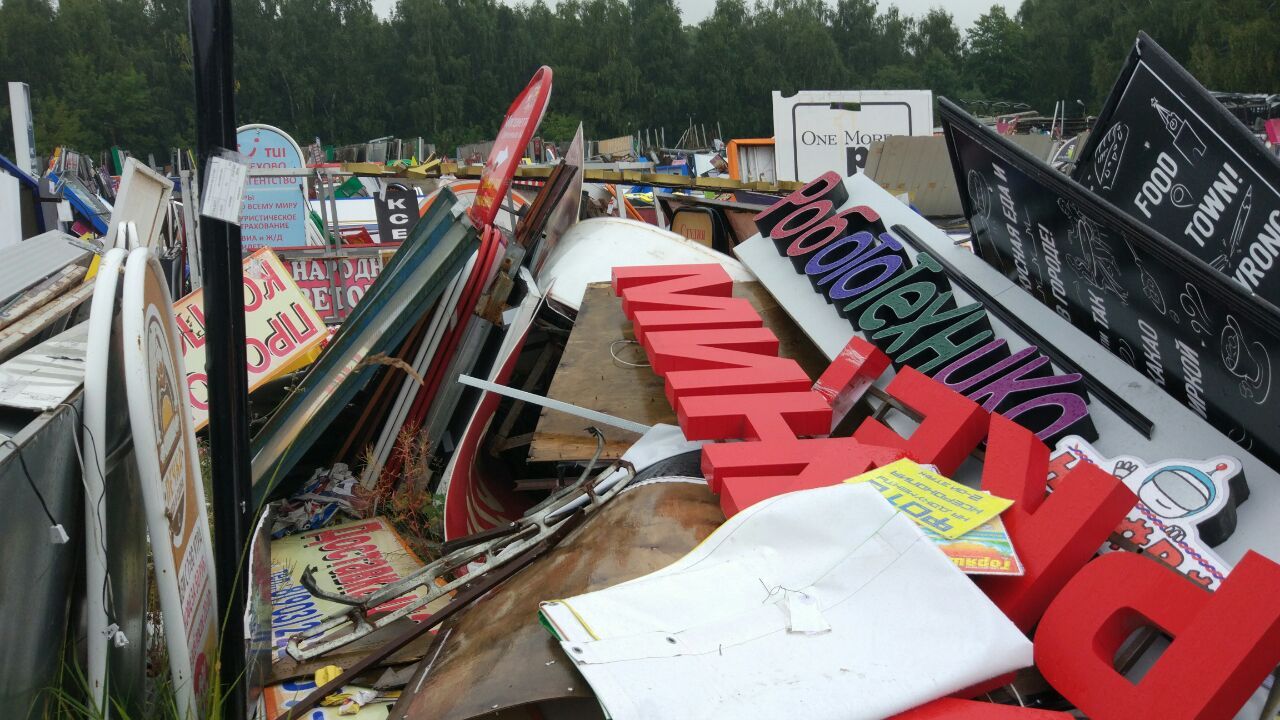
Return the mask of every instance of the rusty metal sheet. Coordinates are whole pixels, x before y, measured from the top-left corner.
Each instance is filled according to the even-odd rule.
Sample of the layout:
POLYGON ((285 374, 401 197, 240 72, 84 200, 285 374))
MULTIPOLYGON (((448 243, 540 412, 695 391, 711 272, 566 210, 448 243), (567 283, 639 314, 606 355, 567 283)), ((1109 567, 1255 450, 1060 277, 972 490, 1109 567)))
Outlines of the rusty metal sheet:
POLYGON ((611 501, 600 513, 547 555, 465 611, 450 628, 438 654, 428 653, 427 661, 405 690, 405 694, 389 717, 410 720, 464 720, 540 703, 593 697, 589 687, 537 619, 538 602, 602 589, 655 571, 684 556, 724 521, 717 499, 702 482, 678 481, 640 484, 611 501))

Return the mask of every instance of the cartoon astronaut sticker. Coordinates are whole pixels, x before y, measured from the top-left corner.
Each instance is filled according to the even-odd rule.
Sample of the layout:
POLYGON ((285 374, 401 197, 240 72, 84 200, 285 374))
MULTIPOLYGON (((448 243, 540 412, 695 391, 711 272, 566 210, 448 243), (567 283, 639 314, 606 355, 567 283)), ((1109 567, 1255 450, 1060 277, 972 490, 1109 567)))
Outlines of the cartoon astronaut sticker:
MULTIPOLYGON (((1241 463, 1235 458, 1224 456, 1201 460, 1168 459, 1153 463, 1126 456, 1107 458, 1080 437, 1069 436, 1060 440, 1052 455, 1050 485, 1081 461, 1094 464, 1121 480, 1138 496, 1138 503, 1128 514, 1116 531, 1120 536, 1208 589, 1216 589, 1232 568, 1211 549, 1211 544, 1220 544, 1235 528, 1235 501, 1231 496, 1231 481, 1241 473, 1241 463)), ((1100 552, 1112 552, 1123 548, 1109 543, 1100 552)))

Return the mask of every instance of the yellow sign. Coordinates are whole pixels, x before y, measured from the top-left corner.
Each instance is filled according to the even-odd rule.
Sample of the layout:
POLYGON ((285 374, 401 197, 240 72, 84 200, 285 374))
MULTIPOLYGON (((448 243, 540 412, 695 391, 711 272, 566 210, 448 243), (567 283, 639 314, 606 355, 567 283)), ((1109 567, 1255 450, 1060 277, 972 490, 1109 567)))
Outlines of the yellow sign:
POLYGON ((903 459, 847 480, 850 483, 870 482, 896 509, 911 517, 920 525, 949 540, 957 539, 995 517, 1012 505, 1012 501, 974 490, 932 472, 909 460, 903 459))
POLYGON ((692 210, 685 210, 674 214, 671 226, 672 231, 693 241, 709 247, 713 247, 714 235, 714 229, 711 214, 692 210))
MULTIPOLYGON (((278 375, 321 346, 327 336, 326 326, 306 296, 299 288, 289 272, 270 248, 262 248, 244 259, 244 294, 247 372, 249 392, 278 375)), ((181 337, 181 348, 186 374, 186 382, 195 429, 201 429, 208 421, 208 391, 205 367, 205 330, 202 291, 197 290, 174 303, 174 311, 181 337)))

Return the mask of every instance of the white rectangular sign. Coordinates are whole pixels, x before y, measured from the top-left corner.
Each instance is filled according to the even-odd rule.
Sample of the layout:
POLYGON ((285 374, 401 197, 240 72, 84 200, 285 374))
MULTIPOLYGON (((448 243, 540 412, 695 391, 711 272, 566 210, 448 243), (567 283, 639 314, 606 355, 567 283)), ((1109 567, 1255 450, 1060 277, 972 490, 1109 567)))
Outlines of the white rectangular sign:
POLYGON ((892 135, 927 136, 933 133, 933 93, 927 90, 871 91, 804 91, 785 97, 778 90, 772 93, 777 179, 804 182, 811 181, 825 172, 834 171, 846 176, 858 174, 865 167, 870 145, 892 135))
POLYGON ((36 158, 33 117, 31 109, 29 85, 22 82, 8 82, 10 111, 13 127, 15 155, 15 164, 29 175, 35 176, 36 158))
POLYGON ((18 244, 23 238, 21 203, 21 187, 18 179, 0 170, 0 248, 12 246, 18 244))

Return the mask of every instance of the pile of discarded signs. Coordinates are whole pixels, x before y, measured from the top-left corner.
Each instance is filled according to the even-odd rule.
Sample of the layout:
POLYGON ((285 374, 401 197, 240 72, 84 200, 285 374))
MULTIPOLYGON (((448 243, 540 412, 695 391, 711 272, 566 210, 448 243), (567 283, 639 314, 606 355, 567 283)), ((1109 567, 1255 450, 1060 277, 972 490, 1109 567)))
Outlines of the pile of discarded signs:
MULTIPOLYGON (((257 246, 243 257, 255 503, 260 517, 251 552, 247 682, 259 718, 480 718, 1185 718, 1277 717, 1280 624, 1280 539, 1269 520, 1280 507, 1280 435, 1270 359, 1280 352, 1280 315, 1268 276, 1280 241, 1280 162, 1146 36, 1141 36, 1099 124, 1063 172, 941 99, 943 135, 921 152, 946 153, 950 184, 921 202, 964 215, 968 229, 951 233, 868 174, 823 173, 785 194, 661 200, 659 216, 707 223, 704 239, 629 218, 585 216, 593 191, 625 208, 623 191, 586 182, 582 132, 535 186, 512 190, 517 165, 549 104, 552 71, 543 67, 510 108, 480 180, 443 180, 428 191, 380 179, 367 199, 381 205, 379 244, 344 245, 335 178, 284 189, 326 244, 294 251, 257 246)), ((203 296, 184 270, 188 231, 170 181, 130 158, 99 238, 81 240, 54 228, 0 248, 0 416, 6 419, 0 472, 11 479, 4 528, 29 539, 2 560, 0 590, 5 607, 37 607, 38 618, 3 629, 2 699, 44 712, 61 706, 46 693, 66 655, 83 665, 85 703, 115 716, 150 711, 148 649, 161 641, 179 717, 211 717, 218 629, 205 495, 199 432, 208 419, 203 296)), ((873 150, 873 168, 914 149, 893 140, 873 150)), ((258 141, 296 148, 277 128, 246 126, 258 141)), ((35 204, 49 189, 28 180, 35 204)))

